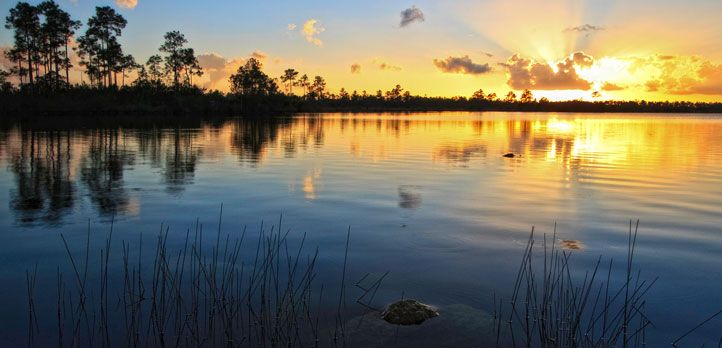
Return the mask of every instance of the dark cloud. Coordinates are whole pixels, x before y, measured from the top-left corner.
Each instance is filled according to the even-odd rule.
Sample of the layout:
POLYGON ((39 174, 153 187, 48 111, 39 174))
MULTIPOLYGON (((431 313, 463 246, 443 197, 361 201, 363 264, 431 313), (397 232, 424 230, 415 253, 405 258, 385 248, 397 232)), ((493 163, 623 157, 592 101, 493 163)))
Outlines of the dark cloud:
POLYGON ((352 74, 357 74, 361 73, 361 65, 356 63, 355 63, 351 65, 350 68, 352 74))
POLYGON ((421 22, 425 21, 425 18, 423 12, 415 6, 410 7, 401 12, 401 19, 400 26, 405 27, 415 22, 421 22))
POLYGON ((482 52, 483 54, 490 58, 494 56, 492 53, 486 52, 482 52))
POLYGON ((465 74, 478 75, 490 72, 493 69, 487 64, 478 64, 473 62, 468 56, 458 57, 452 57, 450 56, 443 60, 434 59, 434 65, 441 71, 445 73, 454 73, 465 74))
POLYGON ((508 85, 515 89, 558 90, 587 90, 591 89, 591 83, 578 75, 575 66, 587 67, 592 65, 594 62, 593 58, 581 52, 578 52, 573 54, 561 61, 557 62, 554 67, 546 63, 537 62, 530 59, 526 59, 517 54, 508 59, 506 63, 499 64, 506 68, 509 79, 507 80, 508 85))
POLYGON ((626 87, 611 83, 607 82, 608 83, 604 83, 601 89, 604 91, 617 91, 626 89, 626 87))
POLYGON ((584 24, 584 25, 573 27, 569 27, 563 30, 563 32, 589 32, 602 31, 606 30, 606 28, 589 24, 584 24))

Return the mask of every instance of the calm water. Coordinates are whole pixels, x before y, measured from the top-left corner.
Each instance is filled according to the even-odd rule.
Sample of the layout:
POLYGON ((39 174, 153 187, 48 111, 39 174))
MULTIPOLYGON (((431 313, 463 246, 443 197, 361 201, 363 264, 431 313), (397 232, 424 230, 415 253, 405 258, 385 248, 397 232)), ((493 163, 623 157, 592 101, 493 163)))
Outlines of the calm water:
MULTIPOLYGON (((350 278, 390 271, 376 299, 380 306, 404 294, 441 307, 462 304, 490 312, 492 291, 509 293, 530 227, 550 234, 556 222, 559 238, 578 241, 583 249, 575 252, 576 268, 587 269, 599 255, 623 262, 629 219, 641 220, 637 264, 648 280, 660 276, 648 298, 648 312, 655 324, 650 340, 652 346, 665 345, 722 307, 722 115, 547 114, 543 113, 429 113, 409 115, 367 114, 356 115, 334 114, 268 121, 234 120, 162 126, 89 126, 47 127, 16 125, 0 130, 0 270, 3 310, 0 316, 1 342, 24 342, 26 329, 25 271, 38 265, 39 291, 51 297, 44 310, 54 312, 56 268, 67 266, 60 232, 81 250, 88 222, 102 236, 114 215, 116 240, 137 241, 140 232, 153 235, 162 223, 170 227, 170 244, 179 244, 198 218, 214 229, 223 203, 223 230, 257 229, 261 222, 275 223, 282 213, 285 226, 299 233, 307 232, 309 243, 320 248, 319 272, 339 273, 347 229, 351 226, 350 278), (509 151, 522 156, 511 159, 501 157, 509 151)), ((697 331, 689 343, 718 342, 722 318, 697 331)), ((320 281, 335 282, 336 277, 320 275, 320 281)))

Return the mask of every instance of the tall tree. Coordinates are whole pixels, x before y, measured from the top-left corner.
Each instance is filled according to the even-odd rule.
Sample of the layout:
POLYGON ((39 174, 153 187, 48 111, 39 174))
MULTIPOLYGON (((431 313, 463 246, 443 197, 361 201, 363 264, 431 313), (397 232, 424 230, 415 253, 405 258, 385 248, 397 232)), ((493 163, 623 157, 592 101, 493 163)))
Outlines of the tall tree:
POLYGON ((40 31, 43 54, 47 72, 51 74, 50 79, 55 86, 59 86, 61 77, 61 71, 64 70, 65 74, 65 82, 69 85, 69 70, 71 66, 68 47, 71 38, 80 26, 80 22, 72 20, 69 14, 63 10, 53 1, 43 1, 37 7, 44 20, 41 26, 40 31))
POLYGON ((281 77, 281 81, 285 83, 286 85, 286 89, 287 93, 292 94, 292 87, 294 86, 296 79, 299 74, 299 72, 294 69, 290 68, 285 70, 283 75, 281 77))
MULTIPOLYGON (((33 70, 35 70, 34 64, 34 60, 37 56, 39 46, 38 39, 40 32, 40 22, 37 7, 31 5, 26 2, 18 2, 14 8, 10 9, 10 13, 6 18, 5 28, 14 30, 14 38, 13 57, 18 60, 16 63, 21 60, 27 62, 27 72, 30 85, 34 84, 33 70)), ((23 73, 20 69, 18 73, 23 73)))
POLYGON ((167 55, 164 57, 166 73, 173 76, 173 85, 177 87, 181 83, 180 79, 183 74, 185 78, 184 84, 192 84, 192 76, 198 76, 202 75, 202 70, 192 48, 184 48, 185 44, 188 42, 184 35, 178 31, 171 31, 164 34, 164 43, 160 46, 159 50, 167 55))
POLYGON ((118 37, 122 35, 122 31, 127 24, 127 21, 111 7, 106 6, 102 7, 96 7, 96 12, 94 16, 89 19, 87 24, 88 28, 83 38, 87 42, 86 47, 91 49, 90 51, 82 50, 95 57, 100 64, 99 73, 102 77, 104 86, 110 86, 113 82, 113 75, 122 62, 124 55, 121 47, 117 40, 118 37))

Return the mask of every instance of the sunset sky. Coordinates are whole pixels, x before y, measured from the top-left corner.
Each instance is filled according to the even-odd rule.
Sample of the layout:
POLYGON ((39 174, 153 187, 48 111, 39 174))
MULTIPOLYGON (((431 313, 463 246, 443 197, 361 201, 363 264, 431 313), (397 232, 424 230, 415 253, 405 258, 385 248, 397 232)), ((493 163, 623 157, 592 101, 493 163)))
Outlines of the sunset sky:
MULTIPOLYGON (((166 31, 179 30, 188 38, 206 72, 199 83, 206 88, 228 90, 227 76, 252 54, 262 59, 268 75, 279 76, 284 69, 291 67, 311 76, 323 75, 334 93, 340 88, 370 92, 390 89, 397 83, 414 94, 436 96, 470 95, 479 88, 502 95, 511 90, 531 89, 537 97, 545 96, 551 99, 591 98, 592 92, 599 91, 602 99, 628 99, 722 101, 722 0, 657 1, 637 0, 421 0, 412 2, 380 0, 354 1, 251 1, 229 0, 197 1, 173 0, 58 0, 59 4, 75 18, 86 22, 96 6, 112 5, 129 21, 121 39, 126 51, 143 62, 156 51, 166 31)), ((12 44, 12 32, 3 28, 0 35, 0 46, 6 48, 12 44)), ((2 0, 0 9, 4 18, 16 0, 2 0)))

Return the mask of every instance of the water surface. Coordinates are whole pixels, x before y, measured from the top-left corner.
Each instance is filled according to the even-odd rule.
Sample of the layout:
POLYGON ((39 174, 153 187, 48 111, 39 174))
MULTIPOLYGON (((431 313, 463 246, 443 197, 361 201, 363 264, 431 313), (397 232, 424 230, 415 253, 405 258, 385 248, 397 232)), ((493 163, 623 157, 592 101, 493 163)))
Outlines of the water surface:
MULTIPOLYGON (((622 262, 625 256, 629 220, 641 220, 636 261, 647 278, 661 277, 648 297, 648 311, 656 326, 649 338, 653 346, 667 343, 722 307, 722 274, 719 270, 719 257, 722 253, 722 115, 695 115, 502 113, 428 113, 420 114, 347 114, 303 115, 282 119, 147 124, 13 125, 0 130, 0 228, 0 274, 4 286, 0 290, 5 310, 0 316, 0 341, 25 342, 25 271, 38 265, 38 275, 52 285, 58 265, 67 266, 60 233, 81 245, 89 222, 94 231, 106 231, 113 218, 117 238, 134 242, 142 231, 152 236, 163 223, 171 229, 170 243, 180 244, 197 219, 214 227, 223 203, 223 229, 236 231, 278 221, 282 214, 284 226, 308 235, 309 242, 320 249, 319 271, 339 272, 347 230, 351 226, 350 277, 390 271, 377 298, 381 305, 404 294, 438 306, 466 305, 490 312, 492 292, 510 292, 526 239, 532 226, 540 233, 551 233, 555 225, 565 248, 574 249, 578 268, 590 267, 599 255, 622 262), (511 151, 515 158, 502 157, 511 151)), ((694 334, 690 342, 717 342, 722 321, 718 319, 694 334)), ((337 278, 321 276, 319 280, 331 282, 337 278)))

